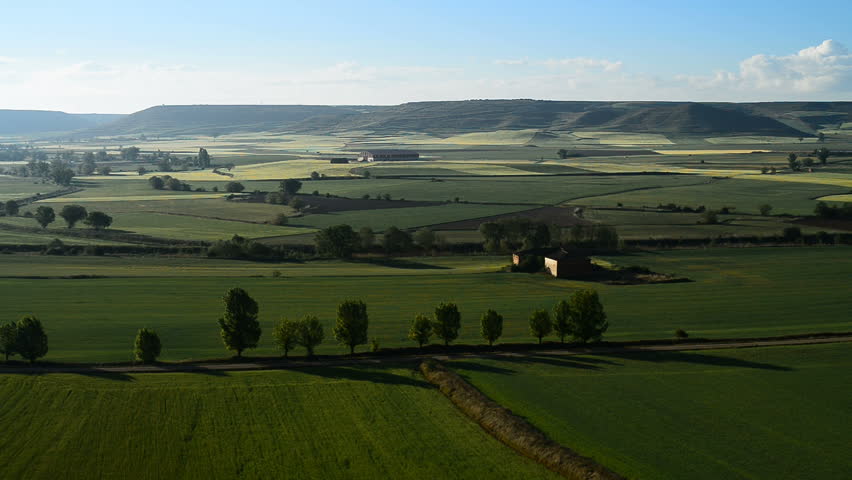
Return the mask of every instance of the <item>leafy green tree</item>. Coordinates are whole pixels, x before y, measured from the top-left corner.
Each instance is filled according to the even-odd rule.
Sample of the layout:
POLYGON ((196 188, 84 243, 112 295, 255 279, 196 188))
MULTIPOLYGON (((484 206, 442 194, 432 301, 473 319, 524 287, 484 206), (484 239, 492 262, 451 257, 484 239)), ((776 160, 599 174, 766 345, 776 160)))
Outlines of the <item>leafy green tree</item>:
POLYGON ((348 225, 344 224, 325 228, 319 231, 315 237, 315 244, 319 255, 340 258, 349 258, 359 245, 360 239, 357 233, 348 225))
POLYGON ((302 182, 298 180, 294 179, 287 179, 279 183, 279 191, 280 191, 289 197, 295 195, 300 190, 302 186, 302 182))
POLYGON ((0 353, 5 354, 5 360, 8 362, 10 355, 16 354, 17 330, 16 324, 11 321, 0 326, 0 353))
POLYGON ((701 223, 710 225, 713 224, 718 224, 718 214, 715 210, 706 209, 701 215, 701 223))
POLYGON ((308 358, 314 356, 314 349, 324 341, 324 330, 317 316, 307 315, 299 322, 299 332, 298 343, 307 349, 308 358))
POLYGON ((90 152, 86 152, 83 156, 83 160, 79 168, 80 173, 83 175, 92 175, 96 170, 97 166, 95 162, 95 157, 94 153, 90 152))
POLYGON ((209 154, 205 148, 200 148, 197 158, 198 166, 202 168, 209 168, 211 163, 211 159, 209 154))
POLYGON ((764 204, 759 207, 760 214, 763 216, 768 216, 771 212, 773 208, 770 204, 764 204))
POLYGON ((368 340, 368 316, 366 304, 360 300, 345 300, 338 305, 337 312, 337 321, 333 331, 334 338, 341 344, 350 347, 350 354, 354 354, 354 350, 356 346, 366 344, 368 340))
POLYGON ((237 357, 241 357, 243 350, 257 346, 261 333, 261 329, 258 319, 258 304, 246 291, 240 288, 233 288, 228 290, 223 298, 225 307, 224 316, 218 322, 225 347, 230 350, 237 352, 237 357))
POLYGON ((226 192, 233 193, 240 193, 245 189, 244 185, 239 182, 228 182, 225 187, 226 192))
POLYGON ((306 206, 305 202, 301 199, 297 197, 292 197, 288 203, 288 205, 292 208, 297 211, 301 211, 306 206))
POLYGON ((53 208, 46 206, 42 205, 37 208, 34 217, 39 224, 44 229, 51 223, 55 221, 55 213, 53 208))
POLYGON ((289 223, 289 219, 287 215, 283 213, 278 213, 272 222, 275 225, 281 226, 285 226, 289 223))
POLYGON ((19 207, 18 203, 14 200, 7 200, 4 205, 4 209, 5 215, 10 216, 14 216, 18 215, 19 211, 19 207))
POLYGON ((52 166, 50 174, 50 179, 58 185, 65 186, 69 186, 72 180, 75 175, 74 171, 65 164, 59 163, 52 166))
POLYGON ((575 292, 569 301, 570 307, 571 329, 574 338, 582 342, 595 341, 599 341, 608 328, 607 316, 600 301, 598 293, 594 290, 586 289, 575 292))
POLYGON ((132 162, 138 159, 140 153, 140 149, 134 146, 130 147, 124 148, 120 150, 122 160, 132 162))
POLYGON ((457 306, 455 303, 442 302, 436 307, 432 326, 435 335, 439 338, 443 340, 446 345, 458 338, 458 334, 460 327, 460 322, 461 316, 457 306))
POLYGON ((491 309, 488 309, 482 316, 480 322, 480 332, 483 339, 485 339, 491 347, 495 341, 499 339, 502 334, 503 326, 503 316, 491 309))
POLYGON ((801 162, 797 159, 797 155, 794 153, 790 153, 787 158, 788 166, 791 171, 799 171, 801 168, 801 162))
POLYGON ((143 328, 138 331, 134 345, 134 357, 137 362, 148 363, 154 363, 161 352, 161 341, 156 331, 147 328, 143 328))
POLYGON ((561 159, 567 159, 569 154, 568 150, 563 148, 564 149, 559 149, 557 152, 558 157, 561 159))
POLYGON ((366 226, 361 228, 358 234, 360 241, 362 250, 370 250, 373 246, 375 242, 375 234, 371 228, 366 226))
POLYGON ((159 190, 163 190, 165 187, 165 182, 161 177, 157 176, 151 176, 148 181, 152 188, 159 190))
POLYGON ((88 225, 97 230, 108 228, 112 224, 113 218, 105 213, 99 211, 89 212, 84 222, 88 225))
POLYGON ((411 249, 413 242, 411 234, 398 228, 395 226, 391 226, 383 233, 383 245, 386 251, 391 253, 405 251, 411 249))
POLYGON ((272 334, 275 345, 284 352, 284 357, 287 358, 289 351, 299 345, 300 335, 300 323, 296 321, 292 321, 282 318, 273 328, 272 334))
POLYGON ((571 320, 571 313, 570 304, 564 300, 560 300, 554 307, 553 329, 559 338, 561 343, 564 343, 565 337, 573 335, 571 320))
POLYGON ((65 205, 59 214, 66 222, 69 229, 74 227, 76 223, 86 218, 88 213, 85 207, 78 205, 65 205))
POLYGON ((426 343, 428 343, 433 333, 432 323, 426 315, 418 314, 415 318, 409 330, 408 337, 411 340, 417 341, 420 349, 426 343))
POLYGON ((816 152, 817 157, 822 165, 826 165, 827 163, 827 159, 829 158, 831 154, 830 150, 824 147, 820 148, 816 152))
POLYGON ((823 132, 819 132, 817 137, 819 142, 821 143, 825 141, 825 135, 823 132))
POLYGON ((320 180, 321 177, 319 173, 315 171, 312 171, 310 175, 311 180, 320 180))
POLYGON ((184 191, 184 183, 179 180, 179 179, 168 176, 164 177, 165 184, 165 188, 174 191, 184 191))
POLYGON ((48 338, 40 321, 34 315, 26 315, 16 324, 16 338, 14 351, 32 363, 39 358, 45 356, 48 351, 48 338))
POLYGON ((422 248, 426 250, 430 250, 434 246, 436 242, 436 236, 434 232, 429 227, 425 227, 420 229, 414 234, 413 239, 416 244, 422 248))
POLYGON ((529 321, 530 332, 532 336, 537 337, 540 345, 542 342, 542 338, 550 334, 552 330, 552 323, 547 310, 537 309, 532 314, 529 321))
POLYGON ((97 168, 99 175, 106 176, 110 175, 112 170, 110 166, 108 165, 103 165, 97 168))

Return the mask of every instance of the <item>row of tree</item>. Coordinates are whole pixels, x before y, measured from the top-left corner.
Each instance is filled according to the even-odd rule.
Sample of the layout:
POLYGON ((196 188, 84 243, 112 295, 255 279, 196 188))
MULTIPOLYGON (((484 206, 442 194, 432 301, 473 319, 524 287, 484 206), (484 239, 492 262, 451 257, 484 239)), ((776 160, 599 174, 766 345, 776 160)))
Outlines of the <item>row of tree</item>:
POLYGON ((46 355, 48 351, 48 339, 44 329, 40 321, 34 315, 27 315, 20 319, 17 323, 11 322, 0 325, 0 351, 5 357, 6 362, 13 355, 18 355, 32 363, 36 360, 46 355))
MULTIPOLYGON (((108 228, 113 223, 113 218, 105 213, 100 211, 94 211, 90 212, 84 207, 80 205, 65 205, 59 213, 59 215, 66 223, 69 229, 74 228, 75 225, 81 221, 85 224, 97 230, 108 228)), ((45 228, 56 220, 57 215, 53 207, 42 205, 37 207, 34 213, 27 212, 26 216, 31 216, 43 228, 45 228)), ((4 203, 4 214, 8 216, 15 216, 19 214, 19 207, 16 201, 11 200, 4 203)))
MULTIPOLYGON (((567 337, 578 342, 599 341, 608 328, 607 318, 597 292, 593 290, 579 290, 570 299, 558 302, 553 309, 552 317, 547 310, 535 310, 529 320, 529 332, 541 343, 543 338, 554 332, 563 343, 567 337)), ((243 351, 257 346, 262 332, 258 317, 258 304, 244 289, 235 288, 228 291, 224 297, 225 313, 219 320, 220 333, 226 348, 241 356, 243 351)), ((415 316, 407 337, 418 343, 420 348, 435 336, 447 346, 458 338, 461 325, 461 314, 456 303, 442 302, 435 309, 431 317, 421 314, 415 316)), ((323 326, 316 316, 308 315, 297 321, 282 319, 274 326, 272 334, 276 346, 282 350, 285 357, 297 346, 305 347, 309 356, 313 355, 315 347, 321 344, 325 337, 323 326)), ((369 318, 366 305, 362 300, 350 299, 338 304, 336 322, 332 333, 337 342, 349 348, 351 354, 355 352, 355 348, 368 342, 369 318)), ((483 339, 492 345, 503 335, 503 316, 490 308, 480 317, 480 332, 483 339)))
MULTIPOLYGON (((355 232, 350 225, 343 224, 329 227, 321 230, 315 235, 315 247, 319 255, 338 258, 350 258, 355 251, 370 251, 376 243, 377 235, 370 227, 362 227, 359 232, 355 232)), ((387 253, 395 253, 408 251, 416 246, 428 251, 443 241, 435 232, 428 228, 421 228, 413 234, 407 231, 391 226, 384 231, 379 238, 381 246, 387 253)))

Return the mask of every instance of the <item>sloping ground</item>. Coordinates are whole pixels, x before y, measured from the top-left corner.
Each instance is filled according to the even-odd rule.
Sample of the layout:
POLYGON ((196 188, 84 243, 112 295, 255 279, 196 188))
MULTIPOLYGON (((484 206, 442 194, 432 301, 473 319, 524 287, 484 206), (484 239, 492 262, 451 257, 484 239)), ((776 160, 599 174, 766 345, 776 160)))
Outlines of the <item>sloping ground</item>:
POLYGON ((848 102, 802 104, 754 104, 667 102, 581 102, 526 100, 473 100, 417 102, 385 107, 373 106, 228 106, 206 105, 152 107, 107 125, 88 130, 91 135, 155 134, 160 135, 192 134, 219 135, 240 131, 285 131, 293 133, 327 134, 337 132, 370 132, 377 134, 416 132, 445 136, 483 132, 530 130, 562 131, 580 128, 615 131, 681 134, 756 134, 795 137, 813 135, 812 125, 829 120, 839 124, 849 118, 842 113, 852 108, 848 102), (826 110, 821 115, 818 110, 801 113, 804 108, 826 110))
POLYGON ((846 344, 690 352, 656 352, 560 357, 545 355, 529 358, 457 361, 449 364, 487 396, 525 418, 556 441, 598 461, 632 479, 823 479, 846 478, 852 466, 848 451, 852 435, 846 426, 852 421, 852 382, 846 373, 852 368, 852 348, 846 344))
POLYGON ((579 224, 588 224, 589 222, 574 215, 572 207, 543 207, 523 211, 491 216, 446 223, 432 225, 431 228, 435 230, 476 230, 482 223, 514 218, 523 218, 528 220, 544 222, 562 227, 567 227, 579 224))
POLYGON ((403 479, 559 478, 554 474, 503 446, 462 415, 432 387, 408 369, 388 367, 364 368, 328 367, 298 371, 142 375, 108 374, 89 377, 69 374, 0 376, 0 422, 5 428, 0 440, 0 459, 4 478, 53 479, 132 478, 192 479, 277 478, 320 479, 386 478, 403 479))
POLYGON ((48 132, 56 132, 76 130, 93 127, 97 125, 115 120, 124 115, 94 114, 70 114, 58 111, 20 110, 0 110, 0 135, 9 135, 48 132))

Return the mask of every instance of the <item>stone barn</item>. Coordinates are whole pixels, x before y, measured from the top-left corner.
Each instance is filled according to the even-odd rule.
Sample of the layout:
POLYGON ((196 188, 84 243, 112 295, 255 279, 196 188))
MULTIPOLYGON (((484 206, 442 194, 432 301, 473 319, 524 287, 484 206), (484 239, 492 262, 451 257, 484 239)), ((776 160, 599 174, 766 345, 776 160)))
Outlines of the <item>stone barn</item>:
POLYGON ((567 251, 563 249, 559 249, 544 256, 544 269, 553 276, 559 278, 575 278, 588 276, 594 272, 594 267, 589 257, 582 252, 575 250, 567 251))

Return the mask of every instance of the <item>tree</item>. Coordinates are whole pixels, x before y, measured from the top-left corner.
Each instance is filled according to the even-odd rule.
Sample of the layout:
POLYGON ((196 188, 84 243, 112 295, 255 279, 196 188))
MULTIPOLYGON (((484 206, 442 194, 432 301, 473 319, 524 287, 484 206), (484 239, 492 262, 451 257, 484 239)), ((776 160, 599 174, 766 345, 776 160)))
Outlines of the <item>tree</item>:
POLYGON ((285 226, 289 223, 289 219, 286 214, 282 213, 278 213, 272 222, 275 225, 281 226, 285 226))
POLYGON ((110 166, 106 165, 105 165, 98 167, 98 174, 103 176, 107 176, 110 175, 112 170, 110 166))
POLYGON ((301 199, 297 197, 293 197, 288 203, 288 205, 292 208, 297 211, 301 211, 305 206, 305 202, 301 199))
POLYGON ((288 179, 281 182, 280 181, 279 190, 289 197, 296 194, 300 190, 302 186, 302 182, 298 180, 294 179, 288 179))
POLYGON ((209 154, 205 148, 200 148, 197 158, 198 166, 202 168, 209 168, 211 161, 209 154))
POLYGON ((144 166, 140 166, 137 168, 137 172, 139 176, 145 175, 148 171, 147 170, 144 166))
POLYGON ((582 342, 597 341, 601 339, 603 334, 607 331, 609 325, 607 321, 607 317, 600 302, 598 294, 595 290, 586 289, 575 292, 570 301, 570 305, 571 331, 574 338, 582 342))
POLYGON ((809 156, 807 157, 806 157, 802 163, 805 167, 811 167, 815 164, 814 163, 813 159, 809 156))
POLYGON ((319 231, 315 237, 315 244, 319 255, 324 256, 330 256, 338 258, 349 258, 359 245, 360 239, 357 233, 352 230, 351 226, 344 224, 325 228, 319 231))
POLYGON ((99 211, 95 211, 89 213, 84 221, 84 223, 88 225, 97 230, 101 230, 107 228, 112 224, 113 218, 105 213, 99 211))
POLYGON ((314 353, 314 348, 322 343, 324 339, 324 331, 322 325, 316 316, 306 315, 299 323, 299 328, 298 343, 307 349, 308 357, 312 357, 314 353))
POLYGON ((148 181, 152 188, 159 190, 163 190, 165 186, 165 182, 161 177, 157 176, 151 176, 148 181))
POLYGON ((16 216, 19 212, 19 207, 18 203, 14 200, 7 200, 4 206, 5 215, 12 216, 16 216))
POLYGON ((228 182, 225 187, 226 191, 226 192, 233 193, 238 193, 242 192, 245 188, 241 183, 237 182, 228 182))
POLYGON ((435 308, 434 318, 432 327, 435 335, 444 341, 445 345, 449 345, 450 342, 458 338, 458 332, 460 328, 460 321, 461 317, 457 305, 453 303, 442 302, 435 308))
POLYGON ((311 180, 319 180, 321 177, 319 173, 315 171, 312 171, 310 175, 311 180))
POLYGON ((165 188, 174 191, 184 191, 183 183, 179 179, 168 176, 164 177, 165 184, 165 188))
POLYGON ((360 300, 345 300, 338 305, 337 312, 337 321, 333 331, 333 335, 338 342, 350 348, 350 354, 354 354, 355 347, 367 343, 368 339, 367 333, 368 329, 368 317, 366 304, 360 300))
POLYGON ((79 168, 80 173, 84 175, 90 175, 94 173, 97 167, 95 161, 95 157, 94 153, 90 152, 86 152, 83 156, 83 161, 79 168))
POLYGON ((557 152, 558 157, 561 159, 567 159, 569 154, 568 150, 564 149, 559 149, 557 152))
POLYGON ((763 216, 768 216, 771 212, 773 208, 770 204, 764 204, 759 207, 760 214, 763 216))
POLYGON ((797 156, 795 153, 790 153, 787 158, 788 164, 789 169, 792 171, 799 171, 801 168, 801 163, 798 161, 797 156))
POLYGON ((701 223, 710 225, 714 224, 718 224, 718 214, 716 211, 708 209, 703 212, 701 216, 701 223))
POLYGON ((74 171, 66 165, 62 163, 57 163, 53 165, 50 174, 50 179, 58 185, 65 186, 69 186, 72 180, 75 175, 74 171))
POLYGON ((529 321, 530 332, 533 336, 538 338, 538 343, 542 344, 542 338, 550 334, 552 330, 552 323, 547 310, 537 309, 532 314, 529 321))
POLYGON ((284 357, 287 358, 289 351, 299 345, 300 333, 300 323, 296 321, 292 321, 282 318, 273 328, 272 334, 275 345, 284 352, 284 357))
POLYGON ((83 206, 79 205, 65 205, 61 211, 59 215, 65 220, 69 229, 74 227, 76 223, 86 218, 87 214, 87 210, 83 206))
POLYGON ((825 141, 825 135, 823 132, 819 132, 817 137, 819 142, 822 143, 825 141))
POLYGON ((134 357, 137 362, 148 363, 154 363, 161 352, 161 341, 156 331, 145 328, 138 330, 134 345, 134 357))
POLYGON ((480 331, 482 338, 489 342, 489 347, 493 345, 494 341, 498 340, 502 334, 503 324, 503 316, 491 309, 488 309, 482 316, 480 322, 480 331))
POLYGON ((432 323, 426 315, 418 314, 415 318, 411 326, 408 334, 408 338, 418 342, 418 346, 422 349, 422 346, 429 341, 433 333, 432 323))
POLYGON ((826 165, 827 164, 827 160, 831 154, 830 150, 824 147, 821 148, 817 150, 816 149, 816 153, 817 157, 822 165, 826 165))
POLYGON ((14 322, 8 322, 0 326, 0 353, 5 354, 5 361, 8 362, 10 355, 16 354, 17 328, 14 322))
POLYGON ((26 315, 16 324, 16 338, 14 351, 32 363, 39 358, 45 356, 48 351, 48 338, 40 321, 34 315, 26 315))
POLYGON ((360 241, 361 245, 361 249, 366 251, 371 249, 375 242, 375 235, 373 231, 370 227, 365 227, 361 228, 358 234, 360 241))
POLYGON ((131 162, 136 161, 139 155, 140 151, 138 147, 133 146, 133 147, 124 148, 120 150, 122 160, 131 162))
POLYGON ((432 230, 426 227, 420 229, 414 234, 413 238, 414 242, 422 248, 426 250, 430 250, 434 246, 436 242, 436 238, 435 234, 432 230))
POLYGON ((565 337, 573 334, 571 322, 571 311, 569 303, 565 300, 561 300, 554 306, 553 329, 560 339, 560 343, 564 343, 565 337))
POLYGON ((411 249, 413 242, 411 234, 405 231, 401 230, 395 226, 391 226, 383 233, 383 245, 386 251, 390 253, 404 251, 411 249))
POLYGON ((55 220, 55 213, 52 207, 45 206, 39 206, 36 210, 34 217, 44 230, 47 226, 55 220))
POLYGON ((240 288, 233 288, 228 290, 223 298, 225 307, 224 316, 217 321, 221 329, 221 336, 226 348, 237 352, 237 357, 241 357, 243 350, 257 346, 261 333, 261 328, 257 319, 258 315, 258 304, 246 291, 240 288))

